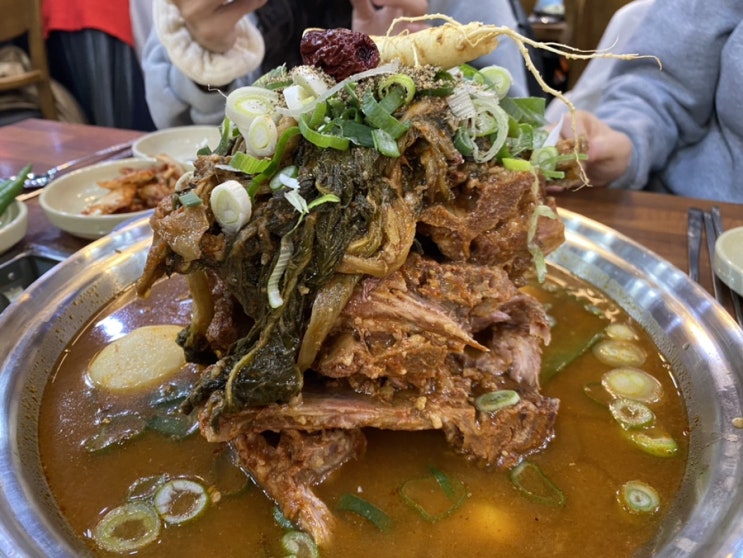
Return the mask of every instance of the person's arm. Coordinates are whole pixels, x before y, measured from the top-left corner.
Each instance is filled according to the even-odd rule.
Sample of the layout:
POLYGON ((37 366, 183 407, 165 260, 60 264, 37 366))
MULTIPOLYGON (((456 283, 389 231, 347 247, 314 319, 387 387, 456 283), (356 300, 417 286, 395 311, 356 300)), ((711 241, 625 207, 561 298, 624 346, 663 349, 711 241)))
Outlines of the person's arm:
POLYGON ((614 131, 625 135, 631 140, 632 154, 626 171, 609 185, 614 187, 641 188, 647 184, 650 174, 664 168, 672 154, 682 147, 698 142, 704 137, 715 108, 716 85, 719 77, 721 52, 731 32, 741 22, 741 8, 739 3, 718 2, 711 4, 704 0, 656 0, 626 50, 632 52, 657 56, 662 65, 660 69, 657 60, 650 58, 618 62, 596 114, 614 131))
MULTIPOLYGON (((160 128, 196 124, 218 124, 223 120, 225 99, 219 91, 200 86, 178 69, 171 61, 166 50, 153 29, 145 45, 142 62, 145 79, 145 89, 147 104, 156 127, 160 128)), ((234 81, 230 86, 219 90, 225 94, 237 86, 243 85, 258 77, 259 70, 247 76, 234 81)))

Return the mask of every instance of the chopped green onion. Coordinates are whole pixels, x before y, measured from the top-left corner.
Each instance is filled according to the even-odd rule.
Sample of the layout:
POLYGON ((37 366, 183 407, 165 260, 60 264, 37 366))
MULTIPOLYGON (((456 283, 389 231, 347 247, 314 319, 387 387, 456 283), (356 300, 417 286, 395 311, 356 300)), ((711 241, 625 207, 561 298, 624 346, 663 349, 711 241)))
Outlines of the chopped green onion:
POLYGON ((641 366, 645 361, 647 356, 644 350, 638 344, 628 341, 613 339, 607 339, 597 343, 593 348, 594 356, 603 363, 612 366, 623 366, 634 367, 641 366))
POLYGON ((623 398, 619 398, 612 401, 609 405, 609 410, 614 418, 625 430, 642 428, 652 425, 655 419, 655 416, 651 409, 641 402, 623 398))
POLYGON ((659 401, 662 396, 662 385, 656 378, 645 372, 639 369, 631 367, 622 367, 610 370, 602 375, 602 386, 615 397, 620 397, 642 402, 647 403, 653 403, 659 401))
POLYGON ((333 194, 325 194, 316 198, 307 204, 307 209, 310 210, 320 205, 327 203, 339 203, 340 199, 337 195, 333 194))
POLYGON ((118 414, 109 415, 103 418, 99 424, 99 429, 95 434, 88 438, 83 442, 83 446, 86 451, 92 453, 104 450, 115 445, 121 444, 143 433, 146 425, 144 418, 139 413, 126 411, 118 414))
POLYGON ((246 174, 254 175, 265 171, 271 163, 271 159, 254 157, 244 152, 235 152, 230 159, 230 166, 246 174))
POLYGON ((210 195, 210 206, 215 218, 225 232, 229 234, 233 234, 240 230, 250 219, 252 212, 252 203, 249 194, 243 185, 239 182, 235 180, 228 180, 217 186, 213 189, 210 195))
POLYGON ((272 308, 278 308, 282 306, 284 301, 281 295, 279 284, 293 252, 293 244, 288 233, 281 238, 279 254, 277 258, 277 262, 272 271, 267 282, 267 290, 269 306, 272 308))
POLYGON ((477 112, 474 104, 471 98, 469 89, 463 85, 461 85, 456 87, 453 93, 446 98, 449 107, 455 117, 460 120, 467 120, 475 117, 477 112))
POLYGON ((515 171, 524 172, 529 171, 533 171, 533 165, 528 161, 523 159, 511 158, 503 158, 502 161, 503 166, 508 170, 515 171))
POLYGON ((512 84, 513 80, 512 76, 507 69, 499 66, 487 66, 479 70, 479 74, 483 77, 485 82, 496 95, 500 99, 505 98, 512 84))
POLYGON ((628 341, 633 341, 637 339, 637 335, 633 328, 626 324, 622 323, 613 323, 608 325, 605 329, 606 334, 609 338, 614 339, 628 341))
POLYGON ((293 82, 303 87, 311 94, 316 97, 320 97, 329 90, 328 84, 323 76, 314 66, 308 65, 301 65, 292 69, 290 73, 293 82))
POLYGON ((409 480, 400 489, 400 495, 404 502, 414 509, 427 521, 434 522, 449 516, 466 500, 467 492, 464 484, 457 480, 452 481, 441 470, 431 466, 431 476, 409 480))
POLYGON ((312 95, 307 89, 300 85, 294 84, 283 89, 282 93, 288 109, 298 112, 302 112, 316 100, 316 96, 312 95))
POLYGON ((239 130, 243 137, 247 140, 249 133, 249 129, 254 120, 259 117, 272 116, 275 112, 274 107, 279 103, 279 98, 276 92, 261 87, 248 86, 234 89, 227 97, 225 107, 225 115, 239 130))
POLYGON ((281 544, 284 550, 288 553, 287 558, 318 558, 319 554, 317 546, 312 538, 306 533, 298 531, 289 531, 282 536, 281 540, 281 544))
POLYGON ((625 510, 634 514, 654 514, 660 509, 660 498, 657 492, 653 487, 642 481, 636 480, 625 482, 618 492, 617 496, 620 503, 625 510))
POLYGON ((105 551, 119 553, 126 553, 138 550, 155 541, 159 536, 161 528, 161 522, 157 512, 152 505, 142 502, 129 502, 111 510, 102 518, 93 530, 93 537, 97 545, 105 551))
POLYGON ((375 149, 381 154, 385 156, 395 158, 400 157, 399 149, 396 141, 389 133, 382 129, 371 129, 371 134, 375 149))
POLYGON ((198 206, 202 204, 201 198, 192 190, 179 195, 178 200, 182 207, 194 207, 198 206))
POLYGON ((129 486, 127 498, 128 501, 151 500, 154 496, 157 490, 169 479, 165 473, 160 475, 154 475, 140 478, 136 480, 129 486))
POLYGON ((209 499, 205 488, 200 483, 188 479, 180 478, 167 481, 158 489, 154 497, 155 508, 162 519, 169 524, 180 524, 196 518, 206 509, 209 499))
POLYGON ((279 190, 288 185, 286 179, 291 179, 295 181, 298 175, 298 167, 295 165, 290 165, 280 170, 270 181, 269 184, 271 190, 275 191, 279 190))
POLYGON ((464 127, 459 127, 454 138, 454 145, 461 154, 465 156, 470 156, 474 153, 476 146, 473 140, 464 127))
POLYGON ((351 120, 339 120, 337 124, 341 130, 342 135, 356 145, 367 147, 374 147, 374 141, 372 135, 373 128, 362 123, 351 120))
POLYGON ((658 434, 654 435, 642 431, 640 432, 630 432, 626 435, 635 445, 648 454, 658 457, 672 457, 678 453, 678 444, 673 438, 665 434, 658 434))
POLYGON ((588 398, 602 406, 607 408, 614 399, 612 395, 606 390, 600 382, 592 382, 585 385, 583 389, 584 393, 588 398))
POLYGON ((565 504, 565 497, 563 493, 542 471, 537 465, 531 462, 524 460, 510 471, 510 480, 518 490, 534 501, 543 504, 552 506, 561 507, 565 504))
POLYGON ((486 393, 479 396, 475 401, 475 405, 478 410, 491 413, 496 412, 502 409, 514 406, 520 402, 520 396, 518 392, 508 389, 503 389, 486 393))
POLYGON ((286 517, 278 506, 274 506, 272 511, 272 515, 277 525, 283 529, 287 530, 291 530, 295 529, 294 524, 288 519, 286 517))
POLYGON ((332 134, 328 134, 313 130, 305 120, 304 118, 299 118, 299 128, 304 138, 313 144, 323 149, 330 148, 343 151, 349 148, 349 141, 347 138, 332 134))
POLYGON ((245 472, 236 464, 236 459, 234 451, 231 447, 226 445, 216 454, 212 463, 210 479, 210 486, 212 486, 223 496, 231 496, 242 493, 249 485, 249 478, 245 472))
POLYGON ((248 187, 248 193, 252 199, 261 184, 268 180, 278 171, 282 161, 287 143, 295 136, 300 134, 300 128, 295 125, 284 130, 279 139, 274 153, 269 164, 259 175, 255 176, 248 187))
POLYGON ((389 76, 381 80, 377 88, 377 91, 380 98, 384 98, 389 95, 392 89, 395 88, 402 90, 404 94, 402 98, 402 103, 406 104, 411 102, 415 96, 416 88, 415 84, 412 78, 406 74, 394 74, 396 75, 389 76))
POLYGON ((199 424, 196 416, 191 416, 180 413, 171 413, 163 412, 161 413, 156 413, 147 419, 146 425, 148 429, 152 430, 175 440, 182 440, 192 435, 198 430, 199 424))
POLYGON ((361 108, 368 122, 372 127, 381 129, 388 133, 392 138, 397 139, 405 133, 411 124, 401 122, 384 109, 376 100, 371 92, 368 91, 364 96, 361 108))
POLYGON ((274 153, 278 139, 278 131, 275 123, 271 115, 266 114, 255 117, 248 127, 247 132, 242 134, 245 141, 245 148, 247 153, 256 157, 266 157, 270 156, 274 153))
POLYGON ((393 523, 391 518, 383 511, 368 501, 350 493, 345 493, 340 499, 338 503, 338 509, 355 513, 360 516, 369 521, 381 531, 387 531, 391 528, 393 523))
POLYGON ((536 167, 543 171, 552 171, 555 169, 557 162, 557 158, 559 154, 556 147, 552 146, 546 146, 534 150, 531 155, 530 162, 536 167))

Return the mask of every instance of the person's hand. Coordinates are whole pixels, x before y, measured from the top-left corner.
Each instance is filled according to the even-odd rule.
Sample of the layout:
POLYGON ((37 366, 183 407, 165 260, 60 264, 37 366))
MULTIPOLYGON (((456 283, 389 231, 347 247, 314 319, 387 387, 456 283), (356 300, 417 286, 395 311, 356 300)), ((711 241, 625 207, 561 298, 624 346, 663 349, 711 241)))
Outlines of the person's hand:
POLYGON ((567 113, 562 126, 561 134, 563 138, 572 139, 576 136, 584 136, 588 142, 587 160, 580 161, 591 184, 598 186, 606 186, 624 174, 631 161, 633 147, 630 139, 626 134, 616 131, 590 112, 578 110, 575 114, 575 129, 573 129, 573 122, 567 113))
MULTIPOLYGON (((349 0, 353 7, 352 22, 352 29, 370 35, 382 35, 386 34, 390 25, 395 18, 402 17, 414 17, 424 15, 428 12, 428 0, 349 0)), ((393 33, 398 33, 405 29, 413 32, 429 27, 424 23, 400 23, 393 29, 393 33)))
POLYGON ((230 2, 223 0, 173 0, 174 4, 179 10, 187 28, 194 40, 207 50, 219 53, 223 53, 227 51, 234 45, 236 38, 235 26, 241 18, 263 6, 268 0, 234 0, 230 2))

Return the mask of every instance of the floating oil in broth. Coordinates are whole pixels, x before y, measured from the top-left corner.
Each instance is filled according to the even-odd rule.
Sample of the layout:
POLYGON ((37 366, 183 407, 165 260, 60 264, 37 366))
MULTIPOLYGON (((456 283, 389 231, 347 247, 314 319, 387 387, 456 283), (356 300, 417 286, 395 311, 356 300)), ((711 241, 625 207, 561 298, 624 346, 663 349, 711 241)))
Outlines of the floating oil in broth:
MULTIPOLYGON (((545 285, 524 288, 543 302, 554 321, 553 342, 545 351, 542 386, 545 395, 561 399, 555 437, 544 451, 529 458, 564 495, 565 504, 559 507, 531 500, 517 490, 506 472, 488 470, 467 461, 447 445, 439 431, 410 433, 367 430, 368 448, 362 459, 348 463, 316 490, 337 517, 332 546, 320 550, 323 557, 380 555, 442 557, 455 556, 634 556, 650 543, 681 482, 687 454, 687 422, 684 408, 669 366, 640 327, 603 294, 554 267, 545 285), (648 354, 642 368, 660 381, 665 396, 652 406, 656 419, 679 446, 672 458, 647 454, 632 443, 601 400, 592 393, 610 366, 601 362, 590 348, 609 323, 630 324, 638 335, 637 344, 648 354), (426 520, 401 497, 400 490, 413 480, 430 478, 432 469, 440 472, 453 483, 462 483, 467 495, 455 510, 434 521, 426 520), (640 480, 654 487, 660 497, 660 512, 650 516, 628 514, 619 504, 616 494, 625 481, 640 480), (372 503, 389 517, 389 528, 383 531, 355 513, 336 509, 348 493, 372 503)), ((90 322, 65 353, 46 388, 40 414, 39 440, 42 462, 53 495, 75 534, 95 550, 90 534, 104 513, 124 503, 130 485, 140 478, 165 474, 196 479, 208 487, 213 500, 202 515, 187 524, 163 527, 157 542, 138 550, 136 556, 193 556, 216 553, 226 556, 285 556, 278 542, 285 530, 277 524, 272 503, 251 483, 235 491, 223 489, 214 464, 224 463, 225 445, 208 443, 196 434, 179 442, 149 430, 121 444, 93 454, 84 450, 84 442, 96 433, 95 419, 103 410, 127 408, 147 412, 148 397, 95 398, 84 379, 85 364, 113 338, 141 326, 162 323, 188 324, 190 307, 184 279, 176 277, 156 285, 150 298, 142 300, 127 291, 90 322)), ((187 368, 182 376, 193 379, 197 371, 187 368)))

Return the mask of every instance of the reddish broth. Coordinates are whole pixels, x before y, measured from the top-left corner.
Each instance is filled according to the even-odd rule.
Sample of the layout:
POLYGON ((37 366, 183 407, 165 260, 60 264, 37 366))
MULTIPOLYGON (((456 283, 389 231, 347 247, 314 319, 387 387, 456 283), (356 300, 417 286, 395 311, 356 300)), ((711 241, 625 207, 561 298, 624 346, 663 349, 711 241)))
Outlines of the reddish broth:
MULTIPOLYGON (((321 549, 322 557, 383 556, 488 556, 634 556, 653 539, 662 517, 671 505, 685 469, 688 443, 687 413, 668 364, 639 326, 633 325, 649 358, 642 368, 660 380, 666 395, 652 410, 679 445, 678 455, 666 459, 645 454, 628 442, 606 408, 585 395, 583 386, 597 382, 608 369, 589 350, 543 385, 544 394, 561 399, 555 438, 543 452, 530 458, 565 493, 566 503, 562 508, 537 503, 518 493, 505 472, 485 470, 451 451, 438 432, 411 433, 368 431, 368 449, 362 460, 350 463, 316 490, 332 510, 344 493, 352 493, 374 503, 391 517, 394 527, 385 533, 351 512, 338 510, 334 546, 321 549), (406 481, 429 475, 431 465, 465 484, 468 497, 452 515, 431 524, 400 499, 399 490, 406 481), (660 513, 650 517, 630 515, 619 506, 615 493, 624 482, 635 479, 647 482, 657 490, 661 499, 660 513)), ((51 491, 74 532, 94 548, 89 534, 106 511, 123 503, 130 484, 139 478, 163 473, 200 478, 209 486, 215 457, 225 447, 207 443, 197 434, 180 443, 150 431, 117 447, 94 454, 84 451, 81 443, 94 432, 95 411, 102 406, 126 407, 147 404, 138 398, 114 401, 86 396, 90 389, 84 382, 85 365, 108 341, 139 326, 160 323, 187 324, 189 317, 189 303, 184 279, 175 278, 157 284, 150 298, 141 301, 128 291, 102 310, 68 348, 49 381, 43 397, 39 426, 40 453, 51 491)), ((253 484, 238 494, 223 496, 193 522, 163 529, 159 541, 137 552, 137 556, 284 556, 278 542, 283 531, 274 521, 272 504, 253 484)), ((560 340, 560 328, 575 328, 586 312, 574 312, 576 301, 593 307, 614 322, 631 323, 630 318, 604 295, 554 267, 546 284, 552 288, 526 288, 546 303, 556 321, 555 338, 560 340)))

